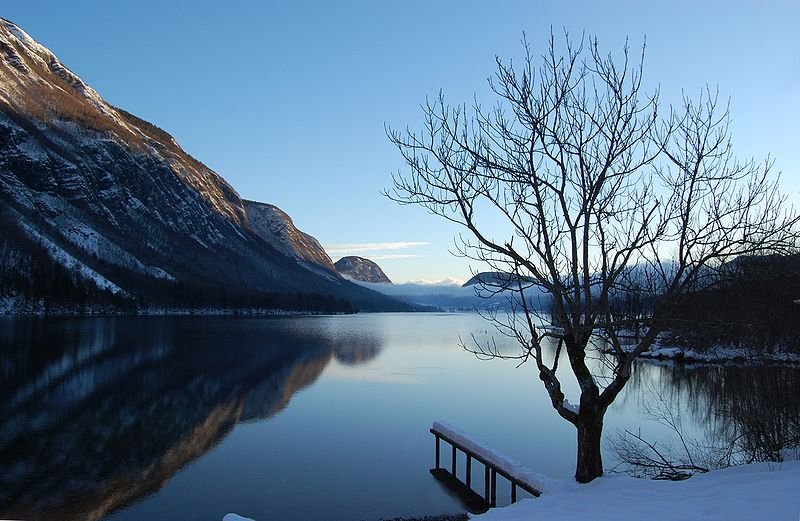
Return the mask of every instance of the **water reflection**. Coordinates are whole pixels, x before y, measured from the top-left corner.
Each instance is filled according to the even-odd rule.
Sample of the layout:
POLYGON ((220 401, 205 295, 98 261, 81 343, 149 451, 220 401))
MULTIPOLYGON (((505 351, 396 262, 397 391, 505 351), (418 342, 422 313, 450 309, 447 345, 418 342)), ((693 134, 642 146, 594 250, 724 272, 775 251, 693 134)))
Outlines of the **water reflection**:
POLYGON ((694 455, 711 457, 710 467, 742 464, 757 461, 782 461, 786 458, 797 458, 800 446, 800 369, 796 367, 767 366, 763 367, 727 365, 683 365, 642 363, 637 369, 632 382, 633 394, 643 408, 648 400, 662 399, 666 407, 673 411, 686 411, 691 425, 683 425, 686 435, 698 443, 693 450, 706 453, 694 455))
MULTIPOLYGON (((218 519, 232 509, 255 519, 346 521, 453 513, 462 507, 441 491, 427 471, 433 461, 433 442, 427 430, 432 420, 448 420, 544 474, 567 478, 574 473, 575 431, 554 413, 531 364, 482 362, 459 348, 457 339, 487 336, 485 321, 474 315, 378 314, 340 317, 298 317, 287 319, 136 318, 132 319, 0 320, 0 518, 51 519, 218 519), (269 422, 290 403, 289 410, 269 422)), ((692 367, 637 365, 634 380, 609 411, 607 429, 645 427, 637 410, 646 385, 655 385, 684 416, 692 436, 721 432, 752 419, 770 419, 796 425, 798 413, 798 370, 765 368, 762 376, 750 368, 692 367)), ((564 381, 569 398, 577 396, 577 383, 564 381)), ((602 361, 595 361, 595 373, 603 373, 602 361)))
POLYGON ((0 336, 0 517, 49 520, 78 519, 96 520, 161 488, 177 471, 209 450, 227 436, 237 422, 269 418, 285 408, 293 394, 314 382, 333 358, 353 364, 373 358, 381 350, 380 339, 370 337, 327 336, 288 322, 286 326, 263 328, 264 320, 209 319, 198 329, 196 320, 154 319, 148 320, 124 319, 3 321, 0 336))

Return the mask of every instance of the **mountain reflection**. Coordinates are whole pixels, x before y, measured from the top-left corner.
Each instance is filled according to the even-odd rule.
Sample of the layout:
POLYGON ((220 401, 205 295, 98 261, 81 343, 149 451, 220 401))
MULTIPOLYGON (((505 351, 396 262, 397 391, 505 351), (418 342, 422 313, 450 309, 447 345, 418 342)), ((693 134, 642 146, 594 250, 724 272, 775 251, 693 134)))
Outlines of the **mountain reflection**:
POLYGON ((334 340, 294 326, 292 321, 154 318, 150 319, 36 320, 3 321, 0 338, 0 517, 49 520, 77 519, 96 520, 159 489, 184 466, 217 445, 240 422, 269 418, 285 408, 293 394, 317 380, 333 356, 352 364, 375 357, 381 347, 378 339, 338 337, 334 340))

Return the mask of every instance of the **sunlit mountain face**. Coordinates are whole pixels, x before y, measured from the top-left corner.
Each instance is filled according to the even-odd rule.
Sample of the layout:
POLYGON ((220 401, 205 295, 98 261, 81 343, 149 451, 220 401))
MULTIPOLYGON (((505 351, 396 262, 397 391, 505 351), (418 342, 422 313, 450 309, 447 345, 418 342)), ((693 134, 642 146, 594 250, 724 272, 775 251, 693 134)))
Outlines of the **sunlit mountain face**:
POLYGON ((183 150, 167 132, 107 102, 51 52, 10 21, 0 19, 0 259, 0 311, 23 313, 72 310, 101 305, 129 310, 146 307, 247 307, 326 311, 379 310, 405 310, 409 307, 350 283, 339 276, 315 238, 296 229, 290 217, 275 206, 245 201, 225 179, 183 150))

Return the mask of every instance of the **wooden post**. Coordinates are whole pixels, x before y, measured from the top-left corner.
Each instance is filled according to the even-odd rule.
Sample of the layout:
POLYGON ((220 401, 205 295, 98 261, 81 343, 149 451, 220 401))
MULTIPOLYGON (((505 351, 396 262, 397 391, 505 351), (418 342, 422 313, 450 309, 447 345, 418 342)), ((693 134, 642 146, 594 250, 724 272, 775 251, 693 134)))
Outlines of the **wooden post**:
POLYGON ((485 498, 487 502, 487 504, 490 500, 490 470, 488 464, 489 463, 485 463, 485 498))
POLYGON ((457 449, 455 444, 453 444, 452 447, 452 474, 455 478, 456 477, 456 473, 457 449))
POLYGON ((470 454, 468 452, 466 459, 466 485, 468 489, 471 489, 471 462, 472 458, 470 454))
POLYGON ((511 500, 512 504, 516 503, 517 497, 516 482, 512 480, 511 485, 511 500))
POLYGON ((435 435, 436 442, 435 443, 435 468, 438 470, 440 467, 440 437, 437 435, 435 435))
POLYGON ((491 472, 491 497, 490 504, 492 507, 496 507, 496 499, 497 473, 494 467, 491 472))

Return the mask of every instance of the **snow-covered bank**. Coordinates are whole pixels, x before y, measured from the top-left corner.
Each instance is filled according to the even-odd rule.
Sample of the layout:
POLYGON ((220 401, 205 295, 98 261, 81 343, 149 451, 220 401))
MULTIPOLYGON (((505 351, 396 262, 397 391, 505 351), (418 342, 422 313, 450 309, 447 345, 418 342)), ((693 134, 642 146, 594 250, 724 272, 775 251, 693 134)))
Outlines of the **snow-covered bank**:
POLYGON ((702 350, 678 346, 671 346, 667 344, 656 344, 649 350, 642 353, 640 357, 644 359, 663 360, 671 360, 688 363, 728 363, 751 364, 800 364, 800 353, 776 350, 772 352, 761 351, 742 347, 728 346, 715 346, 702 350))
MULTIPOLYGON (((787 351, 780 345, 768 349, 745 345, 717 344, 701 349, 687 345, 687 341, 679 337, 674 337, 668 331, 659 335, 654 343, 650 348, 639 355, 640 359, 648 360, 673 361, 684 363, 762 365, 766 364, 789 365, 800 365, 800 352, 787 351)), ((618 333, 620 338, 629 342, 622 345, 622 349, 628 352, 633 351, 637 346, 633 332, 625 330, 618 333)), ((599 348, 606 354, 613 354, 613 348, 608 345, 604 345, 599 348)), ((559 328, 551 326, 544 328, 556 332, 561 332, 559 328)))
POLYGON ((697 520, 712 521, 797 519, 800 513, 800 462, 789 462, 781 464, 758 463, 725 469, 695 476, 680 482, 645 480, 619 475, 604 476, 584 485, 568 480, 551 483, 546 494, 538 498, 527 499, 508 507, 491 509, 486 514, 469 517, 478 521, 526 521, 537 519, 552 521, 590 520, 594 521, 645 520, 649 521, 672 520, 697 520))

